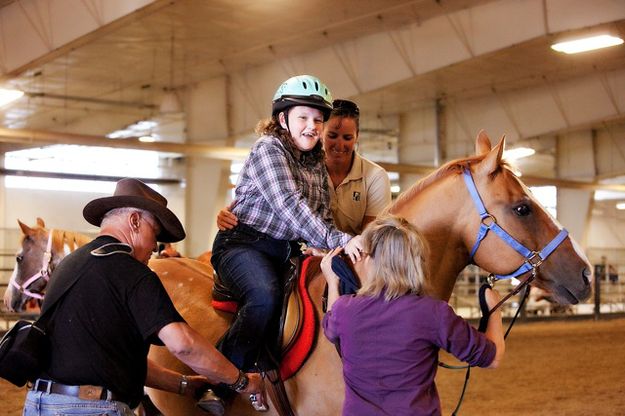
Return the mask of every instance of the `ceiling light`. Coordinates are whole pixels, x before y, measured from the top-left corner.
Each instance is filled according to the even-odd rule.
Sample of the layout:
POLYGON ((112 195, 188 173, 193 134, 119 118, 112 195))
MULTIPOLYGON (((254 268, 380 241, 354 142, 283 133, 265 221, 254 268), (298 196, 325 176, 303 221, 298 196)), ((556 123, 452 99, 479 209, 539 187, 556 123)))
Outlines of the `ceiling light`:
POLYGON ((147 142, 145 143, 155 142, 155 137, 151 135, 145 135, 140 137, 137 139, 141 142, 147 142))
POLYGON ((623 39, 608 35, 601 35, 579 39, 557 43, 552 45, 551 48, 559 52, 563 52, 568 54, 572 54, 623 44, 623 39))
POLYGON ((133 132, 129 129, 120 129, 122 130, 117 130, 106 135, 106 137, 107 137, 111 139, 118 139, 123 138, 132 137, 133 132))
POLYGON ((4 89, 0 88, 0 107, 3 106, 20 98, 24 95, 24 92, 19 90, 9 89, 4 89))
POLYGON ((535 154, 535 150, 531 148, 523 147, 519 147, 511 149, 504 151, 503 157, 508 160, 516 160, 534 155, 535 154))
POLYGON ((616 204, 616 208, 619 210, 625 210, 625 202, 621 202, 616 204))
POLYGON ((158 122, 151 120, 141 120, 127 126, 122 129, 114 131, 105 136, 112 139, 123 139, 133 137, 149 136, 153 136, 152 131, 154 128, 158 126, 158 122))

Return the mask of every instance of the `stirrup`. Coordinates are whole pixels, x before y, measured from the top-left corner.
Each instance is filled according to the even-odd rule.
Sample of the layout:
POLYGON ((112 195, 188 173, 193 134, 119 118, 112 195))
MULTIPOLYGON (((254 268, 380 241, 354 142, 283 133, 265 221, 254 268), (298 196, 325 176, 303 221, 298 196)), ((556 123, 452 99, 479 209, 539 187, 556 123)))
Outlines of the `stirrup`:
POLYGON ((267 402, 267 400, 263 393, 261 392, 262 393, 254 394, 250 394, 250 401, 253 408, 258 412, 267 412, 269 409, 267 402))

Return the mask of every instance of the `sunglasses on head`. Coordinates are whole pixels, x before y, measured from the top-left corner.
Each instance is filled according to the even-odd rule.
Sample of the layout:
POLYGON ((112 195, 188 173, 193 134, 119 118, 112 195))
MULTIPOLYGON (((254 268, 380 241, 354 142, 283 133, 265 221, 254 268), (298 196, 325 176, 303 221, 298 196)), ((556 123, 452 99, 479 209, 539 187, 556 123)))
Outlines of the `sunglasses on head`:
POLYGON ((356 103, 348 100, 337 99, 333 101, 333 111, 339 111, 349 113, 359 116, 359 108, 356 103))

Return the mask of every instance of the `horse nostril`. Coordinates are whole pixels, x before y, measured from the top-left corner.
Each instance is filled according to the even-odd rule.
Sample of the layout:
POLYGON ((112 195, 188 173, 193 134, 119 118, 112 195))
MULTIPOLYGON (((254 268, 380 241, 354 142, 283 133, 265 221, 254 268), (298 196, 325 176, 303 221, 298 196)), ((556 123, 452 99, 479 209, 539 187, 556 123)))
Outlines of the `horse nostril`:
POLYGON ((588 268, 584 268, 583 272, 582 273, 582 278, 585 285, 588 286, 590 283, 591 272, 588 268))

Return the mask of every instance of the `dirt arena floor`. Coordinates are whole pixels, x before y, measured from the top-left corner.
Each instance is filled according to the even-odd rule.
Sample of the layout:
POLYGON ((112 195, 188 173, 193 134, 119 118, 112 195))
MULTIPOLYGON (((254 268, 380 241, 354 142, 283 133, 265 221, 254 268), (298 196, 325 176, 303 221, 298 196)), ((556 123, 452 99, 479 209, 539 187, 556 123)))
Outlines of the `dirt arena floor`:
MULTIPOLYGON (((473 369, 468 389, 459 414, 469 416, 522 416, 526 415, 575 416, 608 416, 625 415, 625 318, 596 321, 591 320, 524 323, 516 324, 509 337, 504 362, 498 370, 473 369)), ((464 379, 464 371, 440 369, 437 382, 443 405, 443 415, 450 415, 455 407, 464 379)), ((25 392, 0 379, 0 416, 20 416, 25 392)), ((449 364, 455 363, 450 357, 442 356, 443 360, 449 364)))

